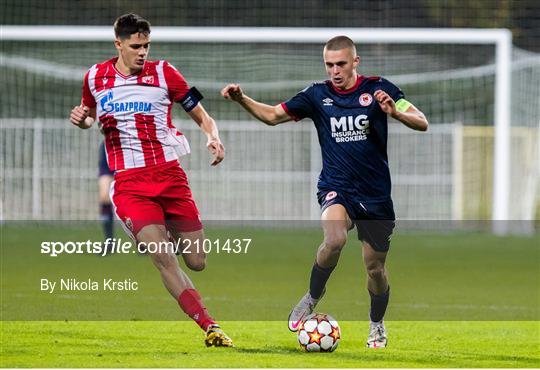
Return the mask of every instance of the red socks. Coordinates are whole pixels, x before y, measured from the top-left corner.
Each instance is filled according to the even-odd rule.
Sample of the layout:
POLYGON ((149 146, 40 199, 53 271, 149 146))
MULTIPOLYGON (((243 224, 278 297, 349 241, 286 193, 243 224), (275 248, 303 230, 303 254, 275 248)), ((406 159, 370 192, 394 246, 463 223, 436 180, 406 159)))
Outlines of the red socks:
POLYGON ((209 326, 216 323, 212 317, 208 313, 198 292, 194 289, 186 289, 178 296, 178 302, 182 310, 191 318, 205 331, 206 331, 209 326))

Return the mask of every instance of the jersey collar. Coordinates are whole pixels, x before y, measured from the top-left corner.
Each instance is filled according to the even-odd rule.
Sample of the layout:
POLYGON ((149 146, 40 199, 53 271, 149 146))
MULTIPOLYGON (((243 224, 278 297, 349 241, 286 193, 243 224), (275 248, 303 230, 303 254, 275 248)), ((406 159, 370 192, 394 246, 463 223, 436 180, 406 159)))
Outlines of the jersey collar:
POLYGON ((348 94, 354 92, 362 82, 364 80, 364 76, 362 75, 357 75, 357 79, 355 83, 351 88, 344 90, 337 89, 331 81, 332 80, 327 80, 327 84, 329 84, 334 91, 339 94, 348 94))
POLYGON ((110 62, 116 74, 117 74, 124 79, 127 79, 131 77, 136 76, 140 74, 144 71, 146 70, 147 65, 146 60, 142 69, 138 72, 133 74, 127 75, 124 74, 117 69, 115 65, 118 60, 118 57, 112 57, 114 58, 110 59, 110 62))

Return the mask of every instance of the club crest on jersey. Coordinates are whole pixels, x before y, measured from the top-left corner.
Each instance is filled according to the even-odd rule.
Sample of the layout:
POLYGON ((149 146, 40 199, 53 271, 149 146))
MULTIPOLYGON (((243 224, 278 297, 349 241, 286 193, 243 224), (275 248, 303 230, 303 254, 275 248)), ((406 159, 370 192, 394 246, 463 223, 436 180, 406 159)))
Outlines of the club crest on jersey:
POLYGON ((359 98, 359 102, 361 106, 365 107, 370 106, 373 100, 372 96, 368 93, 363 93, 359 98))
POLYGON ((331 200, 337 197, 337 192, 333 191, 331 191, 326 195, 325 200, 327 201, 331 200))
POLYGON ((154 76, 143 76, 142 79, 142 83, 152 85, 154 84, 154 76))
POLYGON ((327 97, 328 98, 323 99, 322 101, 324 106, 331 106, 333 105, 333 101, 332 99, 327 97))

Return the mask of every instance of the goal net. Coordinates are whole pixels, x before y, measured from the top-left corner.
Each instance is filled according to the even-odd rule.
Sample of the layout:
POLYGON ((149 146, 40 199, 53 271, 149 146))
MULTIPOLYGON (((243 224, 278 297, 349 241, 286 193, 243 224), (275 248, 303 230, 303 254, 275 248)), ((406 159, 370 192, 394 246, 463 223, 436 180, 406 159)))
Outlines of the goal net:
MULTIPOLYGON (((533 220, 537 218, 539 199, 540 56, 513 49, 506 82, 497 41, 473 40, 476 34, 471 29, 469 41, 446 39, 422 40, 415 36, 405 39, 401 30, 384 29, 388 38, 373 41, 355 38, 361 61, 359 72, 365 75, 382 75, 401 87, 408 99, 423 111, 431 122, 428 133, 417 133, 395 122, 390 122, 388 148, 396 213, 399 219, 430 220, 496 219, 533 220)), ((222 39, 235 33, 213 28, 182 29, 162 28, 154 30, 150 59, 167 59, 183 73, 190 85, 199 87, 205 97, 203 105, 217 121, 226 150, 226 160, 217 168, 210 167, 203 134, 179 107, 173 110, 173 122, 191 141, 192 154, 182 160, 203 218, 219 220, 316 220, 320 215, 315 195, 321 160, 315 129, 309 120, 269 128, 255 121, 237 105, 223 100, 218 93, 227 82, 239 82, 249 96, 269 104, 276 104, 292 96, 312 82, 325 79, 321 40, 294 42, 295 35, 310 29, 283 30, 237 29, 238 40, 222 39)), ((2 193, 1 218, 5 220, 88 220, 97 218, 97 150, 101 138, 98 130, 81 131, 73 127, 67 118, 72 107, 80 102, 83 75, 91 65, 115 55, 111 27, 82 27, 63 29, 56 37, 52 28, 12 28, 5 26, 0 57, 0 89, 2 193)), ((326 29, 327 38, 340 34, 339 30, 326 29)), ((427 29, 419 32, 429 35, 436 31, 427 29)))

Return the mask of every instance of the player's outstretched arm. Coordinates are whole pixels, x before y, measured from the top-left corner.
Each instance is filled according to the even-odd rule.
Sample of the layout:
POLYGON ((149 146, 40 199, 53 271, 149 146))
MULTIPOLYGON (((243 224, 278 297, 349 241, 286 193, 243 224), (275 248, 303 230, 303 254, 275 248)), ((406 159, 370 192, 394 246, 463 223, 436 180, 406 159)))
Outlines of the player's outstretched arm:
POLYGON ((80 106, 75 106, 72 110, 70 114, 70 119, 71 123, 78 127, 82 129, 87 129, 91 127, 95 121, 96 113, 96 108, 90 108, 81 104, 80 106))
POLYGON ((272 106, 257 101, 244 94, 241 88, 238 84, 230 84, 222 89, 221 94, 225 99, 238 102, 246 111, 259 120, 268 125, 273 126, 293 120, 285 111, 281 105, 272 106))
POLYGON ((395 119, 398 120, 408 127, 415 130, 422 131, 427 131, 429 125, 427 119, 424 114, 413 105, 403 99, 404 105, 398 106, 400 102, 396 103, 387 93, 381 90, 377 90, 374 94, 376 100, 383 111, 391 116, 395 119))
POLYGON ((224 147, 220 140, 217 126, 214 120, 206 111, 200 103, 188 113, 190 116, 200 127, 207 137, 207 147, 213 158, 211 163, 212 167, 218 164, 224 159, 225 151, 224 147))

